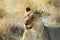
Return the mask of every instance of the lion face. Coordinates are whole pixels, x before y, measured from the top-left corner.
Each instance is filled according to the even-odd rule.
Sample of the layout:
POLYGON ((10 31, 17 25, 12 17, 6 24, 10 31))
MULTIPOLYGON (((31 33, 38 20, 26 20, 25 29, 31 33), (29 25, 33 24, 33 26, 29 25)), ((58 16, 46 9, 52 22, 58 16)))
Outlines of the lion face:
POLYGON ((42 23, 41 20, 43 12, 38 10, 33 9, 35 10, 31 9, 31 7, 27 7, 26 10, 24 18, 24 28, 27 29, 32 29, 38 31, 44 30, 42 29, 44 28, 42 23))

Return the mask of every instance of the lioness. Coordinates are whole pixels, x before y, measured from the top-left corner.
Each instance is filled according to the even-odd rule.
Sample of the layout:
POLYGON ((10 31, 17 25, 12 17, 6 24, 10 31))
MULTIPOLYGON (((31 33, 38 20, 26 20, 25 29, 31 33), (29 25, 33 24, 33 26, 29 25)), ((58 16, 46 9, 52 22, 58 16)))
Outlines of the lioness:
POLYGON ((24 24, 25 32, 24 32, 22 40, 60 40, 60 34, 58 33, 60 33, 59 29, 60 31, 60 8, 59 10, 60 6, 59 4, 60 2, 59 0, 51 0, 53 1, 49 0, 33 0, 31 1, 30 2, 30 3, 26 8, 24 20, 25 23, 24 24))

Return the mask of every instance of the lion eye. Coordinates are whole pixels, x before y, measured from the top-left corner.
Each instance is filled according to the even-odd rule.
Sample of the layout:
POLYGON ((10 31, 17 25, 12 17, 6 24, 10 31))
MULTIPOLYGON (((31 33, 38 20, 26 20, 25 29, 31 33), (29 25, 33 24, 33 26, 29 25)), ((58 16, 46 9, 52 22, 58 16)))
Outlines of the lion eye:
POLYGON ((26 10, 26 12, 29 12, 31 10, 30 7, 27 7, 26 10))

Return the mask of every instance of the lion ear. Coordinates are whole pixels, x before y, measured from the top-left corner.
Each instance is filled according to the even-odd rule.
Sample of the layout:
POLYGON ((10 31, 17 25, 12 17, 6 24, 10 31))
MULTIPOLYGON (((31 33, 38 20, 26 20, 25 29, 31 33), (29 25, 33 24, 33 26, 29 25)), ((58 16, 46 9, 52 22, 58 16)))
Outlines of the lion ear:
POLYGON ((29 7, 28 7, 26 8, 26 12, 28 12, 32 9, 29 7))

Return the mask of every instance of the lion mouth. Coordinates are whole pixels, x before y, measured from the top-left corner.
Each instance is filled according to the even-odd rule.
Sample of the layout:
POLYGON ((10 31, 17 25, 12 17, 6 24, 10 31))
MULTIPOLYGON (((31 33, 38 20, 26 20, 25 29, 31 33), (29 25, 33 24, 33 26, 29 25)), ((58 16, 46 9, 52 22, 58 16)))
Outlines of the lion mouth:
POLYGON ((28 25, 24 24, 24 29, 32 29, 33 27, 33 25, 28 25))

